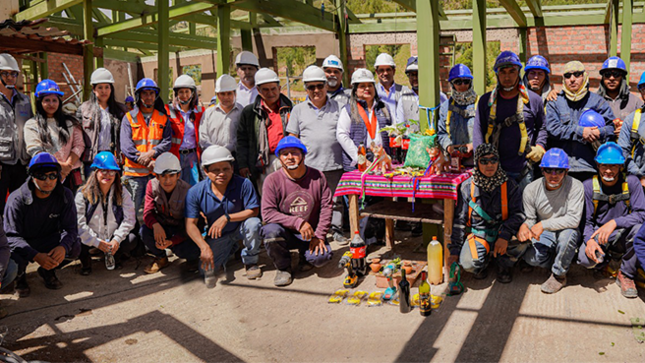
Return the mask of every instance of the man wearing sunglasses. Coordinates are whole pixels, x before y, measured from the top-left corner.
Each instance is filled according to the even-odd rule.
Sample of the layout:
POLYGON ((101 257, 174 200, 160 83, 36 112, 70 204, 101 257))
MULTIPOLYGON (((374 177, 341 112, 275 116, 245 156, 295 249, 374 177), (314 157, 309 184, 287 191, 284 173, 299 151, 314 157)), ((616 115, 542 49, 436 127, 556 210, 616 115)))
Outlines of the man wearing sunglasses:
POLYGON ((62 267, 78 256, 81 250, 77 227, 77 213, 72 192, 61 184, 60 179, 61 166, 53 155, 42 152, 32 158, 28 170, 30 177, 21 187, 9 195, 4 215, 4 224, 11 251, 11 259, 18 265, 18 276, 15 288, 20 297, 28 297, 30 292, 25 271, 29 263, 36 262, 39 266, 37 272, 44 280, 46 289, 61 289, 62 284, 56 276, 55 269, 62 267))
POLYGON ((519 72, 522 66, 518 56, 510 51, 504 51, 497 57, 494 67, 497 77, 497 86, 493 91, 485 94, 479 99, 473 130, 473 145, 476 149, 481 143, 491 143, 499 149, 501 166, 508 176, 518 182, 521 191, 530 183, 533 178, 532 167, 530 163, 538 163, 544 154, 547 136, 544 124, 544 108, 542 100, 537 94, 528 91, 520 81, 519 72))
MULTIPOLYGON (((305 165, 323 172, 333 194, 343 174, 342 157, 342 149, 336 137, 336 130, 340 112, 338 103, 327 96, 327 79, 324 71, 320 67, 310 66, 303 73, 303 80, 308 96, 306 101, 294 106, 291 116, 286 129, 289 134, 299 138, 303 144, 308 145, 308 152, 305 165)), ((332 229, 335 241, 346 244, 347 240, 342 233, 342 204, 335 203, 332 222, 332 229)))
POLYGON ((517 257, 523 253, 522 260, 529 265, 551 270, 551 275, 547 281, 542 284, 541 289, 543 293, 555 293, 566 285, 566 276, 576 251, 579 234, 578 228, 582 215, 584 196, 584 189, 581 182, 567 175, 569 167, 569 159, 567 155, 562 149, 550 148, 543 157, 540 166, 544 177, 537 180, 528 185, 523 194, 523 203, 526 219, 520 228, 517 237, 520 242, 526 242, 515 249, 509 249, 509 256, 517 257))
MULTIPOLYGON (((26 166, 30 158, 26 151, 23 129, 26 121, 32 118, 33 114, 29 98, 19 92, 16 88, 17 81, 20 74, 20 69, 15 59, 10 54, 4 53, 0 55, 0 196, 7 196, 7 191, 12 192, 20 187, 27 178, 26 166)), ((1 197, 0 202, 0 213, 4 210, 5 198, 1 197)))
POLYGON ((624 62, 621 58, 613 56, 609 58, 604 62, 600 71, 601 79, 600 85, 597 94, 604 98, 611 108, 616 118, 614 121, 615 131, 615 135, 618 136, 623 122, 627 116, 643 106, 643 101, 631 93, 629 85, 628 71, 624 62))
POLYGON ((598 140, 601 144, 613 136, 614 128, 614 115, 609 105, 599 94, 588 92, 589 82, 589 77, 583 64, 577 60, 565 64, 564 75, 564 86, 556 101, 547 103, 547 118, 546 127, 549 138, 549 145, 563 149, 569 157, 570 161, 569 175, 583 182, 596 173, 596 165, 594 161, 595 151, 592 144, 598 140), (604 120, 605 127, 584 127, 579 125, 579 121, 583 112, 590 109, 598 113, 604 120))
MULTIPOLYGON (((623 150, 623 153, 627 158, 626 166, 628 175, 634 175, 640 179, 641 184, 645 189, 645 122, 641 122, 642 119, 643 107, 637 109, 625 118, 617 142, 623 150)), ((641 97, 645 101, 645 71, 639 80, 638 87, 641 97)))

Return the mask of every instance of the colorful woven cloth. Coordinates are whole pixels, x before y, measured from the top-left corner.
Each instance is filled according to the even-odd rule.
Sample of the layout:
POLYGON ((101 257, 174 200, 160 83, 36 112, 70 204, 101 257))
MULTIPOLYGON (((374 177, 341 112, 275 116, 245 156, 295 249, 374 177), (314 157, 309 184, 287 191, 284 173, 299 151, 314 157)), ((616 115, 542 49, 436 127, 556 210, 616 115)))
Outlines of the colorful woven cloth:
MULTIPOLYGON (((414 197, 419 198, 450 199, 457 200, 458 185, 471 176, 470 171, 462 174, 450 174, 434 175, 416 178, 419 182, 414 197)), ((367 175, 365 179, 365 195, 384 197, 413 198, 413 182, 415 178, 408 176, 396 176, 389 178, 379 175, 367 175)), ((335 196, 354 195, 362 195, 361 182, 361 172, 355 171, 344 173, 336 189, 335 196)))

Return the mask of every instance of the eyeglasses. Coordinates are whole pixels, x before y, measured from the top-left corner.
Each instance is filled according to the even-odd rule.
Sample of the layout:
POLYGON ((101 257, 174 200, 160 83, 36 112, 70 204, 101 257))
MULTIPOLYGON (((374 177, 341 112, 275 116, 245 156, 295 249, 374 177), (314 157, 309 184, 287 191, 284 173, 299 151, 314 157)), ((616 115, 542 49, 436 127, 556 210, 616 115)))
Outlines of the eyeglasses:
POLYGON ((14 78, 18 77, 19 73, 20 72, 12 71, 7 71, 3 72, 0 72, 0 76, 5 77, 14 77, 14 78))
POLYGON ((495 164, 496 164, 499 162, 499 158, 495 157, 490 157, 492 158, 480 158, 479 161, 482 165, 495 164))
POLYGON ((609 70, 602 72, 603 79, 604 78, 612 78, 610 77, 618 78, 623 76, 624 74, 624 72, 619 70, 609 70))
POLYGON ((41 181, 44 181, 48 179, 51 180, 55 180, 59 178, 58 172, 54 174, 34 174, 33 177, 41 181))
POLYGON ((320 90, 324 89, 325 85, 324 83, 322 84, 316 84, 307 86, 307 90, 312 91, 317 90, 315 89, 320 90))
POLYGON ((581 77, 584 73, 583 71, 576 71, 571 73, 569 72, 564 74, 564 78, 567 79, 571 78, 572 75, 576 77, 577 78, 581 77))
POLYGON ((546 174, 555 174, 560 175, 564 173, 565 171, 565 169, 551 168, 544 168, 542 169, 545 175, 546 174))
POLYGON ((465 85, 469 85, 471 84, 471 80, 466 78, 467 79, 458 79, 453 81, 453 84, 458 86, 465 85))
POLYGON ((99 169, 98 171, 105 175, 110 176, 115 176, 117 172, 114 170, 99 169))

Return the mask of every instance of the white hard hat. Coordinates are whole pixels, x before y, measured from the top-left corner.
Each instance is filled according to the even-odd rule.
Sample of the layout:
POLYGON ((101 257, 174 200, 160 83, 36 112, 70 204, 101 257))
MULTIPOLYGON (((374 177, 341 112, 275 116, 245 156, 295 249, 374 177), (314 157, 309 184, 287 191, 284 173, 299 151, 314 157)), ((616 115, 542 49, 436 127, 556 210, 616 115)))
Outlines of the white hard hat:
POLYGON ((353 73, 351 79, 351 84, 353 85, 355 84, 368 82, 375 83, 375 80, 373 74, 368 70, 364 68, 357 68, 353 73))
POLYGON ((153 171, 154 174, 161 175, 167 173, 177 173, 181 172, 181 167, 179 159, 175 155, 170 152, 163 152, 155 161, 155 165, 153 171))
POLYGON ((227 74, 225 74, 221 76, 216 80, 215 89, 215 93, 234 91, 237 89, 237 84, 234 78, 227 74))
POLYGON ((272 70, 268 68, 261 68, 256 72, 255 77, 255 85, 258 86, 267 83, 275 82, 279 83, 279 79, 276 73, 272 70))
POLYGON ((0 70, 8 70, 17 72, 21 72, 17 62, 13 56, 7 53, 4 53, 0 54, 0 70))
POLYGON ((303 73, 303 82, 326 82, 327 80, 324 72, 322 68, 313 65, 306 68, 303 73))
POLYGON ((252 52, 246 51, 242 51, 236 56, 235 63, 237 66, 242 65, 251 65, 255 66, 259 68, 259 63, 258 59, 252 52))
POLYGON ((180 75, 175 81, 173 86, 173 90, 175 90, 183 88, 189 88, 195 90, 196 88, 196 84, 193 78, 188 75, 180 75))
POLYGON ((105 68, 97 68, 91 75, 91 85, 95 85, 105 83, 112 84, 116 83, 113 76, 111 72, 105 68))
POLYGON ((344 71, 342 62, 341 61, 338 57, 334 55, 329 55, 323 62, 322 67, 325 68, 329 67, 330 68, 336 68, 341 70, 341 72, 344 71))
POLYGON ((216 163, 225 161, 232 162, 235 160, 231 153, 227 148, 217 145, 212 145, 205 149, 201 156, 202 160, 201 162, 203 169, 210 165, 216 163))
POLYGON ((386 53, 382 53, 378 55, 374 64, 375 68, 379 66, 387 66, 396 67, 396 65, 392 56, 386 53))

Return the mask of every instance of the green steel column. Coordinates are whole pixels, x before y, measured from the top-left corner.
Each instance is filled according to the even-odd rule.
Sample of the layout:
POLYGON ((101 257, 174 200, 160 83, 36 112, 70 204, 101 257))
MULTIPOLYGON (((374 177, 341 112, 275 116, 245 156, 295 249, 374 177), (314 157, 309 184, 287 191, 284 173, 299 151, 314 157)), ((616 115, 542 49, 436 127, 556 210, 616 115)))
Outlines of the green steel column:
POLYGON ((83 100, 88 100, 92 90, 90 82, 91 76, 94 69, 94 56, 93 51, 94 43, 94 28, 92 22, 92 0, 83 0, 83 33, 85 40, 89 40, 92 44, 85 45, 83 51, 84 74, 83 95, 83 100))
POLYGON ((623 0, 623 19, 621 27, 621 57, 625 63, 626 67, 629 72, 630 66, 632 35, 633 0, 623 0))
POLYGON ((611 0, 610 19, 610 53, 609 51, 610 56, 617 56, 618 25, 619 5, 619 0, 611 0))
POLYGON ((167 0, 156 0, 159 20, 158 25, 158 37, 157 41, 158 49, 158 72, 157 70, 158 85, 160 89, 160 96, 164 103, 169 102, 169 86, 170 82, 169 77, 169 44, 168 40, 169 36, 169 5, 167 0))
POLYGON ((217 9, 217 54, 216 71, 218 77, 229 72, 230 58, 230 6, 219 6, 217 9))
POLYGON ((486 91, 486 76, 487 72, 486 61, 486 0, 473 0, 473 65, 474 85, 476 93, 482 96, 486 91))
MULTIPOLYGON (((417 38, 419 73, 419 105, 432 108, 439 104, 440 100, 439 57, 439 40, 440 34, 439 11, 439 0, 416 0, 417 18, 417 38)), ((427 115, 424 109, 420 109, 419 118, 421 131, 423 131, 428 128, 428 120, 427 115)), ((434 120, 429 120, 434 123, 438 115, 436 111, 434 120)))
POLYGON ((343 74, 343 84, 348 88, 350 84, 350 74, 348 70, 347 43, 347 37, 346 33, 347 25, 345 14, 346 15, 346 0, 335 0, 335 5, 337 10, 338 24, 338 29, 337 34, 339 42, 339 57, 343 64, 344 69, 347 70, 343 74))
POLYGON ((39 54, 39 58, 43 60, 44 62, 45 63, 41 63, 40 70, 41 75, 40 77, 41 79, 45 79, 49 78, 47 58, 48 54, 47 52, 43 52, 39 54))
POLYGON ((241 35, 242 49, 248 51, 253 52, 253 50, 252 31, 249 29, 241 29, 241 35))
POLYGON ((527 28, 520 28, 518 29, 519 35, 519 51, 518 55, 523 65, 525 65, 527 61, 527 28))
MULTIPOLYGON (((104 67, 104 53, 100 53, 102 55, 95 58, 95 62, 96 68, 100 68, 104 67)), ((102 37, 97 37, 95 40, 95 44, 97 48, 104 48, 104 38, 102 37)))

